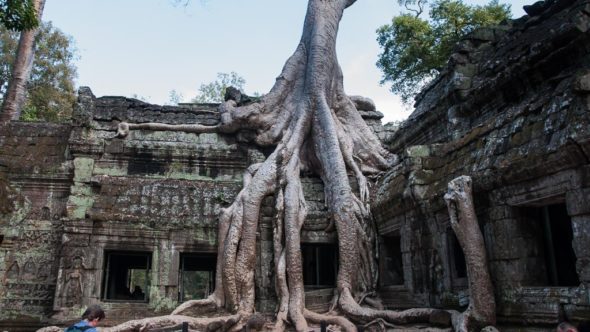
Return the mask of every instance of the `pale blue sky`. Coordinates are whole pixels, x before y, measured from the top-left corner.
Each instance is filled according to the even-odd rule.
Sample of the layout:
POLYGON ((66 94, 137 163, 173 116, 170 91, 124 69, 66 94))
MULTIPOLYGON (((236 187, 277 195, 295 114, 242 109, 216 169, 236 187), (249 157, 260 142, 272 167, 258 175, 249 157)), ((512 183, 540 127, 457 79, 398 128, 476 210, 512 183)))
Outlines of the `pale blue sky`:
MULTIPOLYGON (((218 72, 236 72, 246 79, 246 92, 268 92, 285 61, 295 49, 300 37, 307 0, 193 0, 187 7, 173 6, 171 0, 47 0, 43 18, 74 38, 79 55, 77 84, 90 86, 96 96, 111 95, 131 96, 136 94, 145 98, 150 102, 161 104, 168 102, 170 91, 174 89, 183 94, 186 102, 195 95, 200 84, 215 80, 218 72)), ((338 57, 344 73, 344 82, 347 93, 372 98, 387 121, 403 119, 409 115, 409 111, 403 109, 398 98, 388 91, 388 86, 379 86, 380 74, 375 65, 379 51, 375 32, 378 27, 389 22, 399 11, 396 0, 360 0, 347 10, 341 24, 338 40, 338 57)), ((511 4, 514 17, 523 16, 522 6, 534 0, 504 0, 511 4)), ((488 0, 468 0, 469 3, 484 4, 488 0)))

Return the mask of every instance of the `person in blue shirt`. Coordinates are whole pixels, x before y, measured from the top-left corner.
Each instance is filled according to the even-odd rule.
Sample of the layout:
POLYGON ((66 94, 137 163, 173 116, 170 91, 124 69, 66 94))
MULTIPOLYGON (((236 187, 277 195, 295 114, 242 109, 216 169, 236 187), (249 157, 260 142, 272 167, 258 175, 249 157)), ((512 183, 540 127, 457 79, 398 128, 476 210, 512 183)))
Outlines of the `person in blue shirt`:
POLYGON ((90 305, 85 311, 82 316, 82 320, 74 325, 67 328, 64 332, 97 332, 96 326, 98 325, 101 320, 105 318, 105 314, 101 307, 97 305, 90 305))

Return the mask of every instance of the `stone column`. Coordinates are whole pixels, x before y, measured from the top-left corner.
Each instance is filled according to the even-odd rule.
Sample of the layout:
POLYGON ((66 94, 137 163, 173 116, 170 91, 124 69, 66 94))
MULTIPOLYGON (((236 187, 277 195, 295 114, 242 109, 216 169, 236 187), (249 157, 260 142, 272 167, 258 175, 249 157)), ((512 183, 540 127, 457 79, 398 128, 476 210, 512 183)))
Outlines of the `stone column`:
POLYGON ((566 203, 569 216, 571 217, 573 236, 572 246, 576 255, 576 268, 581 284, 590 285, 590 246, 588 245, 590 242, 590 188, 585 188, 567 192, 566 197, 566 203))

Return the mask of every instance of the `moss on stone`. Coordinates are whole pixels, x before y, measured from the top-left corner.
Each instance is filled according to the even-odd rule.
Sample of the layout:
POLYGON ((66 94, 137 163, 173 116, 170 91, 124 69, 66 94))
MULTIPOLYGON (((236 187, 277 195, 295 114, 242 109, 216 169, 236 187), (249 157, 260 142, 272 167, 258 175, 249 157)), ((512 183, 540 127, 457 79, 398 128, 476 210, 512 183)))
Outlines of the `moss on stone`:
POLYGON ((94 166, 94 160, 91 158, 85 158, 79 157, 74 159, 73 164, 74 162, 74 181, 83 182, 90 182, 94 166))
POLYGON ((69 218, 74 219, 84 219, 87 211, 91 208, 94 202, 94 198, 86 196, 79 196, 73 195, 69 197, 67 210, 69 218))
POLYGON ((412 146, 406 149, 406 154, 407 152, 408 157, 412 158, 421 157, 426 157, 430 155, 430 150, 429 146, 425 145, 415 145, 417 146, 412 146))
POLYGON ((159 287, 155 286, 150 286, 149 294, 150 298, 149 307, 156 312, 162 312, 166 311, 167 312, 171 311, 178 305, 178 301, 171 299, 160 293, 159 287))

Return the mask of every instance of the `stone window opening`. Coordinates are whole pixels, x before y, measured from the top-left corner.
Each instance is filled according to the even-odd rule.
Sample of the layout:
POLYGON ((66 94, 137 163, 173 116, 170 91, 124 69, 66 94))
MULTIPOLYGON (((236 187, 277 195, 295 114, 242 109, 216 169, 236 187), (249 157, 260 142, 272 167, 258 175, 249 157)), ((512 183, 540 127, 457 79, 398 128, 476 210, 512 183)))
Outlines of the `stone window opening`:
POLYGON ((453 230, 449 229, 447 232, 448 250, 449 259, 451 274, 451 278, 453 286, 461 287, 467 285, 467 272, 465 255, 453 230))
POLYGON ((108 301, 137 302, 148 302, 148 291, 150 283, 150 278, 151 260, 152 254, 149 252, 134 252, 114 251, 105 253, 106 258, 104 275, 103 300, 108 301))
POLYGON ((541 264, 545 264, 542 268, 545 272, 540 281, 541 286, 570 287, 577 287, 580 283, 576 268, 576 256, 572 246, 573 236, 571 218, 568 214, 565 202, 537 207, 527 207, 522 209, 525 217, 528 221, 537 222, 537 230, 535 236, 538 251, 541 257, 541 264))
POLYGON ((179 275, 179 301, 182 302, 190 300, 194 300, 203 299, 209 296, 213 292, 215 285, 216 254, 210 254, 204 253, 200 254, 190 253, 182 254, 180 258, 179 275))
POLYGON ((303 276, 304 286, 306 290, 322 289, 327 288, 332 288, 335 286, 337 266, 337 250, 335 245, 331 244, 320 244, 302 243, 301 246, 302 258, 303 276))
POLYGON ((395 286, 404 285, 404 280, 403 259, 401 247, 401 237, 398 231, 392 235, 382 236, 380 245, 381 249, 380 262, 380 274, 381 286, 395 286))

